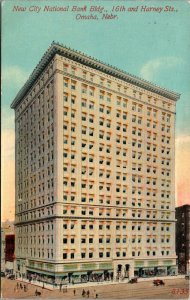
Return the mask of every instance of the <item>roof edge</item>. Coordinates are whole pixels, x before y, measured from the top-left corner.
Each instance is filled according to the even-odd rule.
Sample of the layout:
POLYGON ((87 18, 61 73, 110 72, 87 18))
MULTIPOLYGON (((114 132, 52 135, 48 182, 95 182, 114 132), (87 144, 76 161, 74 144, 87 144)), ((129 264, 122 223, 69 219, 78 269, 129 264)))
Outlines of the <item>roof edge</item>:
POLYGON ((24 85, 17 94, 12 103, 11 108, 15 109, 20 102, 35 82, 38 77, 48 64, 54 56, 56 54, 62 55, 73 60, 86 65, 90 67, 101 71, 107 74, 118 78, 131 84, 137 85, 138 87, 143 88, 150 91, 160 95, 168 98, 171 100, 176 101, 180 98, 180 94, 161 87, 155 84, 136 76, 130 74, 116 67, 112 66, 85 54, 79 51, 77 51, 63 45, 53 41, 49 48, 48 48, 35 68, 24 85))

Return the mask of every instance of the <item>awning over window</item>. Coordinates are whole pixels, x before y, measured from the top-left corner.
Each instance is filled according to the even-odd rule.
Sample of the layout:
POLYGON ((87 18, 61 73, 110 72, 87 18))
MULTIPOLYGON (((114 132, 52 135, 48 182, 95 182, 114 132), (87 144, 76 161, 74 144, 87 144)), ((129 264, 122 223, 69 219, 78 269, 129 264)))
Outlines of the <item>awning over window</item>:
POLYGON ((157 267, 157 270, 167 270, 167 267, 165 266, 161 267, 157 267))
POLYGON ((46 275, 55 276, 55 271, 53 274, 50 270, 50 272, 41 270, 40 271, 36 269, 30 268, 28 267, 27 271, 30 272, 32 272, 34 274, 35 272, 36 275, 40 275, 41 276, 46 275))
POLYGON ((148 267, 142 269, 145 271, 154 271, 154 268, 148 267))
POLYGON ((77 277, 78 277, 82 275, 87 275, 87 272, 76 272, 71 275, 77 277))
POLYGON ((102 275, 104 272, 105 271, 93 271, 92 274, 102 275))

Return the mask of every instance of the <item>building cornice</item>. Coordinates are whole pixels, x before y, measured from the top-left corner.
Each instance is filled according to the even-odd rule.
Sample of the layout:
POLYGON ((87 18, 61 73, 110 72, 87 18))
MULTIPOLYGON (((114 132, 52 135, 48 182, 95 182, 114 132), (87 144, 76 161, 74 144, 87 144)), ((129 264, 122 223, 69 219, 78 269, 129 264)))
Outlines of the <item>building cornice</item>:
POLYGON ((67 58, 97 70, 121 80, 125 81, 127 83, 135 85, 139 87, 167 98, 171 100, 176 101, 180 98, 180 94, 168 90, 160 87, 150 82, 140 78, 132 75, 119 69, 108 64, 106 64, 99 60, 93 58, 84 54, 79 51, 73 50, 60 44, 56 42, 52 42, 51 46, 47 50, 34 70, 27 81, 18 93, 12 103, 11 108, 15 109, 22 100, 28 91, 32 86, 43 71, 56 54, 60 55, 67 58))
MULTIPOLYGON (((105 219, 104 217, 82 217, 66 216, 62 216, 56 215, 58 216, 51 216, 38 219, 34 219, 25 221, 19 221, 15 223, 15 226, 31 224, 36 223, 36 224, 53 220, 60 219, 64 220, 66 219, 75 221, 78 220, 82 220, 97 221, 97 220, 101 221, 105 221, 105 219)), ((176 220, 172 219, 150 219, 144 218, 140 219, 134 218, 128 218, 126 219, 125 217, 121 218, 116 218, 110 217, 106 220, 107 222, 116 221, 123 221, 130 222, 128 221, 135 222, 149 222, 156 223, 160 222, 163 223, 167 223, 167 224, 176 222, 176 220)))

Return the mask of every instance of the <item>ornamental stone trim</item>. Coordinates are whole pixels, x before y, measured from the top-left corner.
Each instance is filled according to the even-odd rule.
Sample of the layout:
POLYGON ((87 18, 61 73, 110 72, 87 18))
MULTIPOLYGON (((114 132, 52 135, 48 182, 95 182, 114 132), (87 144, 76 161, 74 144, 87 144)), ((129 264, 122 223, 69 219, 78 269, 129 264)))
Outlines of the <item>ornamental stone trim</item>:
POLYGON ((108 64, 103 63, 103 62, 86 55, 80 52, 66 47, 58 43, 53 42, 47 50, 27 81, 18 93, 11 105, 11 108, 16 108, 19 103, 20 103, 27 92, 35 82, 40 74, 46 67, 56 54, 58 54, 72 60, 97 70, 102 71, 102 72, 124 81, 135 85, 141 88, 143 88, 149 91, 168 98, 175 101, 179 100, 180 94, 160 87, 148 81, 142 79, 136 76, 130 74, 108 64))

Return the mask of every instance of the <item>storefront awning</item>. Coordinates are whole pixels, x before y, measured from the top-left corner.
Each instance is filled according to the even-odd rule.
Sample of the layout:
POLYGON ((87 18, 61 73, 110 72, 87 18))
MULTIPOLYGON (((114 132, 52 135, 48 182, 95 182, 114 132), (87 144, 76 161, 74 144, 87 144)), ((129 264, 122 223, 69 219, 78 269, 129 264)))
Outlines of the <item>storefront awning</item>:
POLYGON ((167 266, 168 271, 169 270, 176 269, 178 267, 176 266, 167 266))
MULTIPOLYGON (((104 273, 113 273, 113 272, 112 268, 111 270, 104 270, 104 273)), ((102 270, 102 272, 103 272, 103 271, 102 270)))
POLYGON ((101 275, 105 272, 103 271, 93 271, 92 274, 97 274, 101 275))
POLYGON ((164 270, 162 269, 166 270, 168 268, 165 266, 164 266, 157 267, 157 270, 164 270))
POLYGON ((77 276, 75 277, 83 275, 87 275, 87 272, 76 272, 71 275, 73 276, 77 276))
POLYGON ((45 271, 36 269, 28 268, 27 269, 28 272, 32 272, 34 274, 42 276, 44 275, 55 276, 56 275, 54 271, 54 273, 52 272, 45 271))

